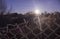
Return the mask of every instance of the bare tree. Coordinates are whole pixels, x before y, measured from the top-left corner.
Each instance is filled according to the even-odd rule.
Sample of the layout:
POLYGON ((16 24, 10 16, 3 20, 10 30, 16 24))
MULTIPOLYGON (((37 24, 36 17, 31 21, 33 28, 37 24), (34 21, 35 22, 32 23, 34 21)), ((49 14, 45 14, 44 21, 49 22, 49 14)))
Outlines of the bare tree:
POLYGON ((7 7, 6 6, 5 0, 0 0, 0 14, 3 14, 6 10, 7 7))

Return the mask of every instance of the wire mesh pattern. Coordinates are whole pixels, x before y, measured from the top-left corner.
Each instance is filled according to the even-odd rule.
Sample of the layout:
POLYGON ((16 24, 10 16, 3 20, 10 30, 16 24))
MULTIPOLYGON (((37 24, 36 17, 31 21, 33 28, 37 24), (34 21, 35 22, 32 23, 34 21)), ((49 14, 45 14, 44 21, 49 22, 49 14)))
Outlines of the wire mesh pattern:
POLYGON ((8 24, 7 27, 1 28, 0 29, 0 39, 60 39, 60 24, 58 24, 58 23, 54 21, 52 24, 53 25, 49 25, 48 23, 43 24, 42 27, 43 31, 41 31, 39 27, 36 26, 39 26, 34 23, 32 23, 24 21, 24 23, 18 24, 17 23, 13 25, 14 24, 8 24))

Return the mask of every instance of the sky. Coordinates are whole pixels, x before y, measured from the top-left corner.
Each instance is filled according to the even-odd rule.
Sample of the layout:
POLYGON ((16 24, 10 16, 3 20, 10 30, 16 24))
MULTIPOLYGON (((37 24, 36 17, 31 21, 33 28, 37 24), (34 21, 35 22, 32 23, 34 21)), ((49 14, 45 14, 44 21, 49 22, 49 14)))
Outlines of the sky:
POLYGON ((8 11, 10 8, 12 13, 13 12, 24 13, 28 12, 36 10, 34 9, 38 9, 42 12, 46 12, 45 11, 49 12, 60 11, 60 0, 6 0, 7 6, 8 11))

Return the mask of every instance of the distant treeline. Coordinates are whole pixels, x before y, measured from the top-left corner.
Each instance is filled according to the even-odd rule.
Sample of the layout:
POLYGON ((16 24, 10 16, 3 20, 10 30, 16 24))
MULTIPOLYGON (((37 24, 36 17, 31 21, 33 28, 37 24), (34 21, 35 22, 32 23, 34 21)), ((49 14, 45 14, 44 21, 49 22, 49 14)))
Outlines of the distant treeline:
MULTIPOLYGON (((4 15, 0 14, 0 27, 3 27, 7 25, 8 24, 15 24, 15 23, 19 24, 24 22, 25 21, 23 20, 28 21, 32 20, 32 22, 34 21, 32 19, 35 17, 35 14, 28 13, 24 14, 10 13, 12 14, 6 14, 4 15)), ((54 18, 58 19, 56 20, 59 24, 60 23, 60 19, 59 21, 60 16, 60 12, 48 13, 44 12, 46 13, 42 13, 41 16, 42 17, 54 18)))

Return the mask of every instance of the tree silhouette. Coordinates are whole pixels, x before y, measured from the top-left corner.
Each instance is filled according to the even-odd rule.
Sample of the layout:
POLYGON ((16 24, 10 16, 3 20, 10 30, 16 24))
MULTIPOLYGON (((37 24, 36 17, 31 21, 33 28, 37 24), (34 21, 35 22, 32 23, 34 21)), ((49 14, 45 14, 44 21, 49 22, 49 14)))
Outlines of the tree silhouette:
POLYGON ((0 0, 0 14, 3 14, 6 10, 6 5, 5 0, 0 0))

